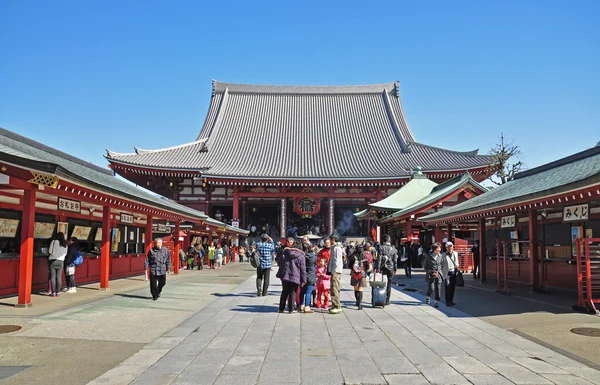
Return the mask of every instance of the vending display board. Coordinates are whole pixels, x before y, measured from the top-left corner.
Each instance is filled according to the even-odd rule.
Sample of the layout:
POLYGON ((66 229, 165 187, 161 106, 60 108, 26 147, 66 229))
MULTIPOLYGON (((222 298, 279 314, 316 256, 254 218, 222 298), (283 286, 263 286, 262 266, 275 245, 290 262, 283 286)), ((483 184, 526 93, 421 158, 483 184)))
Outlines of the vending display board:
POLYGON ((7 238, 15 238, 19 223, 19 220, 13 219, 8 219, 0 218, 0 237, 7 238))
POLYGON ((55 223, 47 223, 35 222, 34 225, 34 238, 37 239, 49 239, 53 236, 56 225, 55 223))
POLYGON ((79 239, 80 240, 87 240, 91 231, 91 227, 85 226, 77 226, 79 225, 75 226, 71 235, 71 237, 75 237, 79 239))

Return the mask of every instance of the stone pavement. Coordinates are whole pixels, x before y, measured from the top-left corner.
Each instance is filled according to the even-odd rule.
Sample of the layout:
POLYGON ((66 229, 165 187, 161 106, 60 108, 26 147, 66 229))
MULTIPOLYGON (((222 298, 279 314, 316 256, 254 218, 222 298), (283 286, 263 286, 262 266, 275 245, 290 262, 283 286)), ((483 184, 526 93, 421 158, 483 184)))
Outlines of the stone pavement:
MULTIPOLYGON (((362 311, 356 310, 348 274, 344 274, 342 295, 345 308, 343 313, 336 315, 318 312, 313 314, 277 314, 280 286, 273 273, 271 290, 268 297, 255 298, 254 277, 248 280, 146 346, 137 353, 88 384, 133 384, 137 385, 166 384, 402 384, 473 384, 477 385, 512 384, 600 384, 600 372, 526 339, 455 309, 441 306, 439 310, 423 304, 420 296, 393 290, 392 305, 384 309, 367 306, 362 311)), ((370 297, 367 292, 364 300, 368 304, 370 297)))

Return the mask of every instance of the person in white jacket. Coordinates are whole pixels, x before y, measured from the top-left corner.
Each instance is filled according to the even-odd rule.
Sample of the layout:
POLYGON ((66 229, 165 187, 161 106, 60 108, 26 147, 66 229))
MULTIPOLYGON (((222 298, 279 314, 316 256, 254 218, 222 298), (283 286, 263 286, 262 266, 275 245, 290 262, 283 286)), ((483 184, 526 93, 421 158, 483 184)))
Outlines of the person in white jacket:
POLYGON ((445 301, 447 306, 451 306, 455 305, 454 300, 453 302, 455 291, 456 283, 456 279, 457 273, 459 269, 458 258, 458 253, 454 249, 452 242, 446 242, 446 251, 442 255, 442 271, 444 279, 445 285, 445 301))
POLYGON ((59 297, 62 285, 62 274, 64 261, 68 251, 67 242, 63 233, 59 232, 51 243, 49 249, 49 253, 50 289, 50 295, 54 297, 59 297))
POLYGON ((332 308, 328 311, 332 314, 337 314, 342 312, 340 292, 341 294, 341 277, 343 270, 345 251, 341 244, 337 243, 337 235, 331 235, 330 238, 332 246, 331 247, 330 257, 328 271, 332 276, 330 289, 330 293, 332 304, 332 308))

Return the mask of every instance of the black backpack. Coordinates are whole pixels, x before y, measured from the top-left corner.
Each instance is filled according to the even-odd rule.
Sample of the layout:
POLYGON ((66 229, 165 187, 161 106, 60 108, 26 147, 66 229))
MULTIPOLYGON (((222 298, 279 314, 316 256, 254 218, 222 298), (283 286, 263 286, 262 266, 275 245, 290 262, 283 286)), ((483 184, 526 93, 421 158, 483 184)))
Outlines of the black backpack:
POLYGON ((260 266, 260 259, 258 253, 255 251, 250 254, 249 259, 250 263, 252 267, 257 268, 260 266))

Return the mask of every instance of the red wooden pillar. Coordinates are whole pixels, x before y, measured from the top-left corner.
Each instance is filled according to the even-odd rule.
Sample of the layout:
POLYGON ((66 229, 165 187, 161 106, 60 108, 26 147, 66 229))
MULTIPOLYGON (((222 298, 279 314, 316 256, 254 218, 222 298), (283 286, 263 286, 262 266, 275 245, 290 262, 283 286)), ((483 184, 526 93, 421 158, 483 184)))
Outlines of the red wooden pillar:
POLYGON ((150 250, 153 246, 153 216, 151 215, 147 215, 147 222, 145 228, 145 254, 147 255, 150 250))
POLYGON ((479 265, 480 271, 479 273, 481 282, 486 282, 487 278, 487 272, 486 239, 485 218, 480 218, 478 226, 479 234, 480 263, 479 265))
POLYGON ((237 186, 235 186, 233 192, 233 207, 232 214, 233 220, 238 221, 239 221, 239 190, 237 186))
MULTIPOLYGON (((447 236, 447 240, 448 242, 452 242, 453 235, 452 230, 453 223, 449 223, 447 226, 447 232, 448 232, 447 236)), ((442 249, 445 250, 445 246, 444 244, 442 249)))
POLYGON ((26 308, 31 306, 32 271, 33 269, 33 255, 34 241, 33 237, 35 214, 35 208, 36 190, 29 190, 25 189, 23 199, 23 208, 21 230, 20 258, 19 265, 18 300, 16 307, 26 308))
POLYGON ((245 199, 243 200, 242 201, 242 214, 241 227, 242 229, 246 229, 247 227, 247 206, 246 208, 247 203, 245 199))
POLYGON ((436 225, 434 231, 435 241, 441 244, 442 243, 443 235, 442 228, 438 225, 436 225))
POLYGON ((110 261, 111 224, 110 215, 111 213, 110 206, 103 206, 102 229, 102 243, 100 261, 100 290, 109 290, 110 261))
POLYGON ((538 250, 537 237, 538 232, 537 225, 537 210, 529 210, 528 215, 529 229, 530 251, 530 283, 534 291, 538 289, 539 284, 538 265, 538 255, 537 248, 538 250))
POLYGON ((181 247, 179 239, 180 239, 179 235, 180 231, 180 221, 176 221, 175 227, 174 248, 174 273, 177 274, 179 273, 179 268, 180 260, 179 255, 180 247, 181 247))

